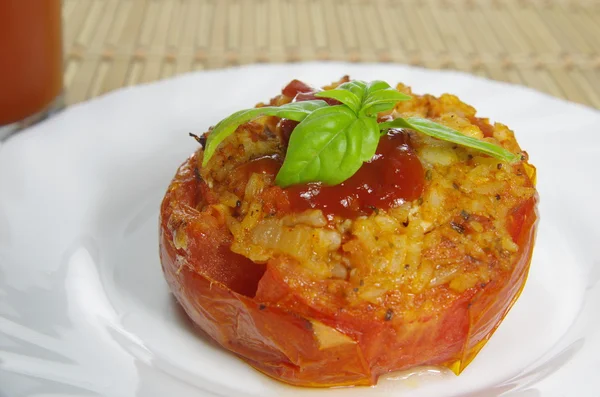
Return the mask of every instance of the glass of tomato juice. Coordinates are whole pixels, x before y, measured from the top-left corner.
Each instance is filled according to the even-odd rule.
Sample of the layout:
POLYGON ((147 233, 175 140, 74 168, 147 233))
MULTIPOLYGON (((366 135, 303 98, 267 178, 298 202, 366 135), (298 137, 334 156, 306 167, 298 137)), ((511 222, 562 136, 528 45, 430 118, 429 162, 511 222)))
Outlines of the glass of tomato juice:
POLYGON ((61 12, 61 0, 0 0, 0 141, 12 133, 43 119, 64 106, 63 83, 61 12))

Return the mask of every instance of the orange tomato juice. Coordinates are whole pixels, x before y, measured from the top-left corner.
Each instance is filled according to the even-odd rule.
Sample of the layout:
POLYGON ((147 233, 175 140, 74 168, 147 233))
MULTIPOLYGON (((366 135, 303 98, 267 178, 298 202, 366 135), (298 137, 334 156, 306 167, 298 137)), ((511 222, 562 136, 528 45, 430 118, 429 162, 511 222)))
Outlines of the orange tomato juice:
POLYGON ((63 89, 61 13, 61 0, 0 0, 0 126, 16 122, 42 111, 60 95, 63 89))

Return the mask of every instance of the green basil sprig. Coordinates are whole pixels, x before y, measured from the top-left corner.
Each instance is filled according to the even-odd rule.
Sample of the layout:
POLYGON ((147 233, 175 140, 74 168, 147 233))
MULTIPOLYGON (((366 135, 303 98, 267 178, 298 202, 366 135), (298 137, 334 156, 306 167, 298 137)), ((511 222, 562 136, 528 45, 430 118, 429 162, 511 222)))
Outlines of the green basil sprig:
POLYGON ((314 95, 319 98, 330 98, 339 101, 341 105, 329 106, 322 100, 289 103, 278 107, 263 107, 239 111, 218 123, 208 136, 202 165, 206 165, 220 143, 228 136, 235 132, 238 126, 261 116, 269 115, 289 119, 300 122, 291 135, 283 165, 276 177, 276 183, 280 186, 285 187, 295 184, 314 182, 321 182, 327 185, 336 185, 351 177, 364 163, 372 158, 376 151, 380 137, 391 128, 403 128, 415 130, 430 136, 484 152, 503 161, 512 162, 519 160, 519 156, 497 145, 467 136, 450 128, 427 119, 412 117, 406 119, 398 118, 388 122, 377 123, 377 114, 393 109, 399 101, 409 100, 411 97, 392 88, 384 81, 375 81, 368 83, 361 81, 353 81, 343 84, 332 90, 321 91, 314 95))
POLYGON ((322 91, 315 94, 315 97, 336 99, 350 108, 358 116, 365 116, 369 117, 376 116, 377 113, 393 109, 397 102, 411 99, 411 97, 392 88, 386 82, 380 81, 374 81, 370 83, 366 83, 362 81, 352 81, 344 84, 332 90, 322 91))
POLYGON ((276 178, 276 183, 283 187, 295 184, 320 181, 328 185, 336 185, 351 177, 364 163, 372 158, 376 151, 379 139, 379 128, 377 122, 377 112, 392 110, 398 101, 410 99, 410 97, 391 88, 387 83, 380 81, 371 82, 353 81, 341 85, 335 89, 316 93, 315 97, 336 99, 343 104, 316 110, 299 124, 292 133, 284 162, 276 178))

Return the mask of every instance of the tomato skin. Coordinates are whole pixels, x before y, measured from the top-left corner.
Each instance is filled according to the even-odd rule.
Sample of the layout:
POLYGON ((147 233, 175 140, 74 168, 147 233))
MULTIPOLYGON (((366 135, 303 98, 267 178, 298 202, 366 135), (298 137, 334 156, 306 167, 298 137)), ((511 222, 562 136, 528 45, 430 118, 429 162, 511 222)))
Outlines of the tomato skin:
POLYGON ((312 92, 316 90, 315 89, 303 82, 296 79, 294 79, 285 87, 283 88, 282 93, 286 97, 293 98, 300 93, 312 92))
MULTIPOLYGON (((460 373, 484 345, 518 297, 526 279, 532 252, 537 220, 536 205, 537 197, 522 203, 507 222, 520 251, 513 269, 485 285, 481 284, 465 291, 437 316, 420 316, 407 322, 399 316, 387 319, 371 315, 366 304, 353 309, 343 310, 306 301, 288 282, 293 275, 293 263, 287 272, 285 263, 258 265, 230 251, 231 238, 222 215, 211 206, 201 212, 199 203, 211 203, 211 198, 194 168, 197 160, 193 155, 178 171, 162 203, 160 215, 160 254, 163 270, 171 290, 193 322, 225 348, 231 351, 260 371, 274 378, 294 385, 320 387, 375 384, 379 375, 420 365, 442 365, 460 373), (346 343, 324 346, 315 327, 315 322, 325 325, 346 338, 346 343)), ((426 299, 442 302, 448 287, 440 286, 428 291, 426 299)))

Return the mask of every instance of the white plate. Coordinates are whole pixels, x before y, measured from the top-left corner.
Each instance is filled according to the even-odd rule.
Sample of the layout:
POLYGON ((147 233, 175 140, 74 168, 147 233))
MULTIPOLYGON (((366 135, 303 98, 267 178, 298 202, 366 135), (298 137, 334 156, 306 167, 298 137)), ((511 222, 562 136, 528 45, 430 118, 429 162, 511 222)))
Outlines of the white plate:
POLYGON ((192 74, 145 86, 130 88, 70 108, 58 116, 0 144, 0 396, 257 396, 308 395, 349 396, 505 396, 519 397, 598 396, 600 387, 600 230, 595 223, 600 220, 598 162, 600 158, 600 114, 594 110, 543 95, 535 91, 453 72, 435 72, 401 66, 309 63, 305 64, 256 66, 192 74), (395 376, 396 380, 382 380, 376 388, 314 390, 289 387, 261 375, 230 354, 206 341, 194 330, 169 293, 160 268, 157 243, 157 216, 161 198, 178 165, 197 147, 187 132, 201 132, 228 114, 274 96, 293 77, 319 86, 345 75, 368 80, 376 79, 411 84, 417 93, 454 93, 478 108, 479 114, 510 125, 538 168, 541 222, 529 280, 522 296, 486 347, 460 377, 431 371, 395 376))

